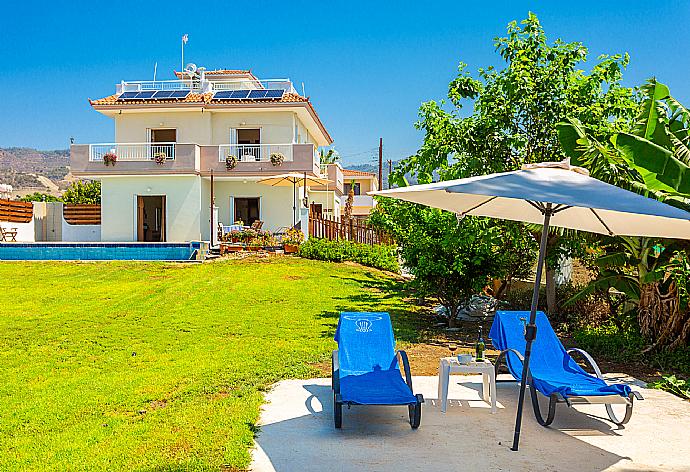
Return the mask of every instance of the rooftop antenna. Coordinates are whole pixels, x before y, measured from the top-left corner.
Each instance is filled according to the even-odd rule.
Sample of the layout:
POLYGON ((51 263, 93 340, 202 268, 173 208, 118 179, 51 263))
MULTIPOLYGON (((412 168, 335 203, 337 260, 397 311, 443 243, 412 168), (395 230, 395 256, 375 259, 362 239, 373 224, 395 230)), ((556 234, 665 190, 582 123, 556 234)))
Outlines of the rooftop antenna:
POLYGON ((196 73, 198 68, 197 68, 196 64, 192 63, 188 63, 184 68, 184 72, 186 73, 192 78, 195 74, 196 73))
POLYGON ((157 69, 157 63, 156 61, 154 65, 153 79, 154 83, 156 81, 157 69))

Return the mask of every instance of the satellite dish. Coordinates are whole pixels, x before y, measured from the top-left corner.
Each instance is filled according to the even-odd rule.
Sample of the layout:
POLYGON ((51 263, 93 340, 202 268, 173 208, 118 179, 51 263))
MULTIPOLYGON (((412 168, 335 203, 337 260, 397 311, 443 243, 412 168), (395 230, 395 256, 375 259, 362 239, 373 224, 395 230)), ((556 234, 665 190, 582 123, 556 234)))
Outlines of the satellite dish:
POLYGON ((185 72, 191 76, 195 74, 197 70, 197 68, 196 64, 192 63, 188 63, 185 67, 185 72))

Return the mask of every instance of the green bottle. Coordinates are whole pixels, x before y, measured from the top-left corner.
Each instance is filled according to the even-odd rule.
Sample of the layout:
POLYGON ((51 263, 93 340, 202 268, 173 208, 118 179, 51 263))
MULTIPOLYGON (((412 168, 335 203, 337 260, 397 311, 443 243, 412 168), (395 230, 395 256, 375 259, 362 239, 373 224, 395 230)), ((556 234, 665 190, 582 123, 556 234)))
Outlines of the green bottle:
POLYGON ((475 361, 480 362, 484 362, 485 343, 482 334, 482 328, 480 325, 478 333, 478 339, 476 344, 475 361))

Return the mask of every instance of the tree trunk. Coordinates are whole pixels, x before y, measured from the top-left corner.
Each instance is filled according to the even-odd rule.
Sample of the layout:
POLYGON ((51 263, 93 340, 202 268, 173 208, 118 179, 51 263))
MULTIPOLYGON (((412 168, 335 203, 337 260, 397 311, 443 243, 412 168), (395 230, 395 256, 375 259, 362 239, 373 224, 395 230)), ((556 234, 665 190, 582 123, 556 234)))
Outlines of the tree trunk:
POLYGON ((660 282, 642 285, 638 313, 638 318, 641 334, 654 343, 643 352, 654 350, 657 346, 666 346, 671 349, 685 345, 690 335, 690 330, 688 326, 690 322, 690 309, 680 307, 680 301, 677 288, 674 283, 669 286, 667 292, 662 292, 660 282))
POLYGON ((556 316, 557 307, 556 286, 555 280, 556 274, 556 269, 547 267, 545 273, 546 291, 547 311, 550 316, 556 316))

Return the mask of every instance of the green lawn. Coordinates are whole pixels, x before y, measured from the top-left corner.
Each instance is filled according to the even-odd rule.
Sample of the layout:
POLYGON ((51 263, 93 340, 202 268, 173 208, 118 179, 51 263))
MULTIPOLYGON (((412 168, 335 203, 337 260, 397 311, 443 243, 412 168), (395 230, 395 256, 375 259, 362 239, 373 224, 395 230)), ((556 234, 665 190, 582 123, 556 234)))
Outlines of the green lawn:
POLYGON ((414 341, 415 310, 404 302, 396 281, 373 269, 283 257, 270 261, 219 262, 206 264, 129 263, 0 263, 0 458, 0 470, 122 470, 215 470, 247 467, 263 389, 279 379, 317 375, 312 364, 327 359, 334 345, 332 337, 339 310, 388 310, 396 319, 397 334, 402 340, 414 341))

